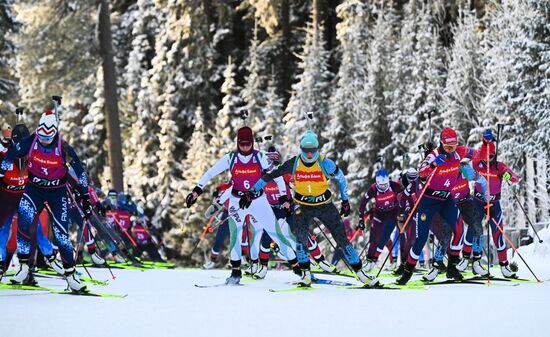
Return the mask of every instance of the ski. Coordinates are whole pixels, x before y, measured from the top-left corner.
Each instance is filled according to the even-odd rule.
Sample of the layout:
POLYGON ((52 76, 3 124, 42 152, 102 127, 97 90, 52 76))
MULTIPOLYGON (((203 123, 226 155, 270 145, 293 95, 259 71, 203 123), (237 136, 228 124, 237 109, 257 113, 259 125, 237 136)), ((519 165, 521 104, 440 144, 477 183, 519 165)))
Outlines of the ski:
POLYGON ((218 283, 220 284, 204 285, 194 284, 195 287, 200 288, 212 288, 226 286, 230 287, 235 286, 244 286, 244 284, 232 284, 230 285, 226 283, 218 283))
POLYGON ((106 298, 124 298, 128 296, 127 294, 123 295, 111 294, 109 293, 97 292, 89 290, 86 290, 78 292, 67 290, 58 290, 52 289, 49 291, 53 294, 64 295, 85 296, 99 297, 106 298))
POLYGON ((379 290, 426 290, 430 288, 426 285, 412 284, 400 285, 391 283, 389 284, 380 284, 376 286, 373 287, 366 285, 342 286, 337 288, 346 289, 356 289, 379 290))
POLYGON ((448 280, 438 281, 420 281, 424 284, 429 285, 441 285, 460 284, 471 284, 484 285, 485 283, 471 279, 466 279, 458 280, 446 279, 448 280))
MULTIPOLYGON (((84 276, 80 276, 80 280, 86 283, 101 286, 107 286, 109 281, 109 280, 102 281, 98 280, 91 279, 87 277, 84 276)), ((57 279, 63 279, 62 275, 57 275, 57 273, 53 274, 49 274, 36 273, 32 274, 36 277, 42 278, 57 279)))
POLYGON ((9 290, 17 290, 36 291, 40 291, 49 292, 50 294, 69 295, 92 296, 96 297, 113 298, 124 298, 128 295, 120 295, 100 292, 90 291, 92 290, 87 290, 80 292, 75 292, 67 290, 61 290, 49 288, 38 286, 25 285, 11 284, 4 284, 0 284, 0 289, 9 290))
POLYGON ((295 286, 295 287, 279 289, 268 289, 270 293, 271 292, 287 292, 304 291, 308 291, 319 290, 319 288, 308 287, 300 286, 295 286))

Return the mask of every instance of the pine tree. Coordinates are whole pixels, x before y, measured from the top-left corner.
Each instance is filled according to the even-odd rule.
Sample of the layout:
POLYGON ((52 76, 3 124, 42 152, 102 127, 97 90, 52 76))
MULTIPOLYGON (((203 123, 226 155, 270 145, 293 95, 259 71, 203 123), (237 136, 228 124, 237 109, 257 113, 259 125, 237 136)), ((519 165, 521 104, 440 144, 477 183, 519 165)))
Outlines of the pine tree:
POLYGON ((262 113, 266 103, 265 92, 266 80, 262 66, 263 61, 259 49, 258 28, 255 24, 253 39, 251 44, 249 53, 250 57, 249 63, 247 67, 248 75, 245 81, 244 87, 242 91, 242 98, 246 105, 249 116, 249 121, 252 128, 257 132, 264 118, 262 113))
POLYGON ((215 158, 219 158, 229 152, 235 149, 236 130, 240 127, 241 123, 240 115, 240 111, 242 104, 240 97, 240 92, 241 88, 235 83, 235 65, 232 61, 232 57, 228 57, 228 63, 224 73, 224 81, 221 88, 221 92, 225 95, 222 100, 223 107, 218 113, 215 121, 214 136, 212 139, 212 147, 216 150, 215 154, 215 158))
MULTIPOLYGON (((67 96, 64 102, 65 106, 84 104, 90 105, 89 98, 93 96, 96 84, 94 81, 98 64, 97 44, 95 40, 95 21, 96 9, 93 1, 75 2, 64 11, 60 11, 56 3, 48 0, 38 0, 18 3, 17 17, 24 25, 20 32, 13 37, 17 48, 15 63, 16 75, 19 79, 19 94, 21 98, 20 104, 26 107, 31 111, 42 111, 52 94, 67 96)), ((78 129, 72 132, 79 133, 78 129)))
POLYGON ((156 155, 153 149, 158 146, 155 133, 157 126, 157 117, 150 108, 151 100, 147 92, 150 81, 148 72, 152 66, 152 61, 155 50, 155 37, 154 33, 158 31, 159 20, 163 18, 159 13, 152 0, 138 0, 135 11, 136 17, 132 32, 133 39, 127 65, 123 76, 125 87, 122 93, 121 110, 128 125, 128 131, 124 141, 123 151, 125 162, 126 181, 131 187, 131 193, 139 199, 152 192, 147 183, 155 170, 156 155))
POLYGON ((9 62, 13 55, 15 47, 8 34, 13 33, 19 30, 20 26, 13 14, 12 9, 12 0, 1 0, 0 3, 0 100, 5 100, 11 98, 15 92, 16 84, 9 62))
MULTIPOLYGON (((274 138, 267 145, 275 144, 278 149, 282 143, 284 136, 284 132, 283 115, 284 117, 283 98, 277 92, 278 88, 275 76, 275 72, 273 71, 267 87, 267 99, 266 106, 264 110, 264 120, 262 124, 259 133, 262 136, 271 136, 274 138)), ((290 154, 285 154, 284 155, 290 156, 290 154)))
POLYGON ((157 170, 156 175, 152 180, 153 192, 147 196, 147 201, 156 207, 154 221, 161 222, 163 226, 170 226, 179 213, 177 198, 181 196, 178 188, 183 184, 181 163, 186 159, 188 147, 184 141, 190 138, 194 128, 193 119, 197 109, 200 105, 206 125, 213 117, 211 101, 212 95, 209 79, 212 72, 211 68, 213 55, 211 50, 205 8, 206 3, 186 0, 169 4, 166 10, 167 19, 163 28, 161 28, 160 53, 153 61, 153 72, 164 71, 164 74, 153 74, 152 85, 153 94, 157 95, 156 105, 161 115, 159 122, 160 131, 158 135, 159 143, 157 170), (166 205, 170 205, 168 210, 162 209, 166 205), (172 195, 177 190, 178 194, 172 195))
POLYGON ((395 41, 394 26, 396 18, 392 6, 376 9, 377 18, 372 31, 372 36, 367 49, 367 63, 366 68, 367 76, 364 91, 365 95, 364 100, 365 110, 363 115, 357 120, 353 135, 355 146, 349 150, 350 162, 347 176, 352 202, 357 204, 365 187, 369 185, 377 167, 378 156, 383 154, 384 148, 388 146, 391 140, 388 132, 387 107, 389 100, 385 97, 385 93, 390 87, 390 78, 386 70, 390 68, 391 56, 393 54, 392 41, 395 41))
POLYGON ((355 0, 348 0, 337 7, 337 14, 341 21, 337 26, 337 36, 340 43, 340 52, 342 62, 336 77, 336 88, 330 99, 329 125, 323 133, 327 141, 323 148, 327 155, 338 163, 339 168, 346 172, 348 165, 354 158, 353 150, 357 148, 352 136, 355 131, 355 125, 367 116, 365 90, 367 80, 367 50, 369 38, 369 30, 367 23, 369 12, 368 7, 362 2, 355 0))
MULTIPOLYGON (((80 155, 81 160, 85 160, 87 164, 87 171, 94 182, 104 183, 110 178, 106 169, 106 147, 105 143, 106 135, 105 122, 103 85, 98 85, 94 94, 94 101, 90 106, 88 113, 84 117, 81 122, 82 134, 80 138, 82 144, 76 143, 82 151, 80 155)), ((103 68, 97 67, 97 83, 103 83, 103 68)), ((106 184, 109 189, 113 186, 109 184, 106 184)))
POLYGON ((447 69, 447 80, 443 97, 444 115, 443 120, 447 122, 444 127, 453 127, 461 134, 466 143, 470 145, 479 141, 479 132, 470 134, 470 130, 478 130, 483 115, 482 104, 485 88, 481 81, 484 64, 482 44, 482 36, 479 30, 480 24, 476 18, 475 12, 463 10, 457 26, 453 27, 454 43, 451 50, 451 59, 447 69))
POLYGON ((385 91, 385 98, 387 101, 387 129, 391 135, 392 141, 384 148, 378 148, 382 161, 384 167, 391 171, 394 159, 400 160, 404 154, 409 153, 409 146, 415 145, 419 140, 415 139, 412 144, 408 143, 410 124, 414 122, 416 116, 413 115, 413 106, 409 103, 412 101, 416 86, 414 75, 416 64, 416 45, 417 39, 422 33, 419 26, 422 7, 417 0, 411 0, 403 7, 403 17, 400 24, 396 28, 399 32, 397 42, 390 61, 388 86, 385 91))
POLYGON ((330 93, 330 80, 333 76, 329 69, 328 58, 329 60, 329 52, 325 49, 323 40, 321 27, 316 27, 310 22, 307 27, 305 44, 298 67, 301 72, 297 77, 297 82, 292 87, 293 92, 285 111, 285 115, 284 119, 285 125, 285 148, 284 152, 293 155, 299 153, 299 141, 301 136, 307 128, 306 112, 314 112, 314 118, 312 126, 313 130, 319 136, 321 145, 325 142, 322 136, 322 131, 328 126, 326 122, 329 109, 328 104, 328 100, 330 93))

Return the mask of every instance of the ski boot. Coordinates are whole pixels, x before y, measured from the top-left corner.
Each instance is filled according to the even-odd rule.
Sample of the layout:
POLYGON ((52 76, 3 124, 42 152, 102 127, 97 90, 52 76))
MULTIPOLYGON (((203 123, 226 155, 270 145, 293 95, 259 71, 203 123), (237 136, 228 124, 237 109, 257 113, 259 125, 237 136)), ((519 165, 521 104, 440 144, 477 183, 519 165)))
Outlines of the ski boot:
POLYGON ((95 252, 91 253, 91 257, 93 264, 100 266, 105 264, 105 261, 97 252, 93 251, 95 252))
POLYGON ((76 272, 74 267, 70 267, 72 268, 67 268, 65 271, 65 278, 68 284, 69 289, 74 292, 82 292, 86 290, 86 285, 82 283, 82 282, 76 272))
POLYGON ((213 269, 215 266, 215 262, 210 260, 211 261, 208 261, 202 265, 202 268, 208 270, 213 269))
POLYGON ((126 261, 123 257, 116 253, 112 253, 113 260, 118 263, 125 263, 126 261))
POLYGON ((402 274, 401 277, 396 280, 396 284, 401 285, 405 285, 410 279, 411 278, 415 268, 415 266, 414 264, 406 263, 402 274))
POLYGON ((266 277, 267 271, 268 270, 267 266, 265 266, 260 264, 256 272, 253 276, 256 279, 263 279, 266 277))
POLYGON ((391 273, 394 275, 399 276, 397 275, 402 275, 406 264, 405 262, 402 262, 397 269, 396 269, 391 273))
POLYGON ((472 266, 472 270, 474 275, 482 276, 486 276, 489 274, 488 273, 487 269, 484 268, 481 263, 481 257, 474 257, 473 260, 472 266))
POLYGON ((393 260, 387 268, 387 270, 392 271, 392 272, 396 270, 397 268, 397 261, 396 263, 397 258, 395 257, 394 256, 393 260))
POLYGON ((463 276, 457 268, 457 264, 459 261, 459 256, 455 256, 451 255, 450 257, 449 255, 449 261, 447 269, 446 276, 448 279, 457 280, 462 280, 463 276))
POLYGON ((65 274, 65 270, 60 262, 56 259, 56 255, 54 254, 51 255, 43 257, 45 258, 45 262, 47 265, 47 266, 51 268, 60 275, 64 275, 65 274))
POLYGON ((440 261, 436 260, 435 262, 434 260, 432 267, 428 272, 428 273, 423 276, 422 279, 424 281, 430 282, 434 281, 438 274, 446 271, 446 268, 443 262, 444 261, 440 261))
POLYGON ((301 287, 311 287, 312 279, 312 278, 310 270, 302 270, 302 275, 300 281, 298 282, 298 286, 301 287))
POLYGON ((513 266, 511 265, 506 261, 507 262, 502 262, 500 263, 502 276, 505 278, 517 278, 517 276, 515 272, 516 270, 517 272, 517 266, 515 271, 514 270, 513 266))
POLYGON ((370 272, 374 267, 376 263, 376 261, 375 259, 367 258, 365 266, 362 270, 367 271, 365 272, 370 272))
POLYGON ((329 263, 325 260, 321 260, 317 262, 319 268, 328 273, 336 273, 338 272, 337 267, 329 263))
POLYGON ((356 273, 357 279, 365 285, 365 286, 372 287, 379 285, 379 281, 376 277, 368 275, 368 271, 364 268, 359 270, 356 273))
POLYGON ((29 266, 25 263, 20 263, 19 268, 16 274, 10 279, 10 283, 12 284, 27 285, 36 285, 37 283, 32 274, 29 268, 29 266))
POLYGON ((259 264, 257 262, 253 261, 252 262, 246 270, 245 273, 247 275, 252 275, 256 274, 256 273, 259 269, 259 264))
POLYGON ((232 271, 230 277, 226 279, 226 284, 229 285, 237 285, 239 284, 241 279, 242 273, 240 269, 232 269, 232 271))
POLYGON ((460 271, 460 272, 464 272, 467 268, 468 267, 469 259, 465 258, 462 258, 458 264, 457 263, 456 269, 460 271))

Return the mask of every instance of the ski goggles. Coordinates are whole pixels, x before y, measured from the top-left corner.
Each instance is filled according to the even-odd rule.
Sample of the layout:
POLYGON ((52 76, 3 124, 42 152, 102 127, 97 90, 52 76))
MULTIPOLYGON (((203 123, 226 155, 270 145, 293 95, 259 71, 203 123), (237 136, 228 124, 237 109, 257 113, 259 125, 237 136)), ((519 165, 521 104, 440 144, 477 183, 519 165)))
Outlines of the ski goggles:
POLYGON ((302 153, 301 154, 302 160, 306 163, 312 163, 316 161, 318 159, 319 153, 317 148, 301 148, 302 153))
POLYGON ((38 133, 37 134, 37 135, 39 139, 40 140, 44 142, 48 142, 52 140, 55 136, 55 134, 54 134, 50 136, 42 135, 38 133))
POLYGON ((457 147, 456 143, 455 145, 443 145, 443 149, 448 153, 452 153, 452 152, 456 151, 457 147))
POLYGON ((317 155, 318 149, 316 148, 301 148, 301 150, 304 156, 308 156, 306 155, 311 154, 315 157, 316 153, 317 155))

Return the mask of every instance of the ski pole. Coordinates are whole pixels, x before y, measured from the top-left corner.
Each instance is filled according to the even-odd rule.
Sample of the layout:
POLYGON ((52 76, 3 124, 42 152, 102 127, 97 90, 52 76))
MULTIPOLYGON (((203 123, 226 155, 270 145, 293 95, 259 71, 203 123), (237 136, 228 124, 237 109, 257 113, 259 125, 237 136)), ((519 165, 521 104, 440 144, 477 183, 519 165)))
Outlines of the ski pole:
POLYGON ((505 233, 503 229, 499 226, 493 217, 491 217, 491 219, 497 228, 501 233, 510 245, 514 251, 521 259, 528 269, 538 282, 542 282, 541 281, 534 273, 530 267, 522 256, 518 250, 509 238, 505 233))
MULTIPOLYGON (((512 189, 512 193, 515 199, 522 210, 529 224, 533 230, 536 236, 539 240, 539 243, 542 243, 543 241, 540 237, 537 231, 531 221, 527 213, 516 194, 512 189)), ((508 186, 511 186, 510 182, 508 181, 507 180, 508 186)))
POLYGON ((116 217, 113 217, 114 220, 120 228, 125 234, 128 238, 134 247, 137 247, 137 245, 136 243, 125 228, 124 228, 116 217))
POLYGON ((55 95, 51 97, 54 105, 54 111, 56 118, 58 122, 60 121, 59 110, 60 105, 61 107, 61 103, 62 97, 60 96, 55 95))
POLYGON ((208 222, 196 243, 193 249, 189 255, 189 258, 192 257, 192 256, 200 243, 204 237, 210 227, 210 226, 215 218, 214 214, 213 216, 211 216, 208 222))
MULTIPOLYGON (((83 239, 85 227, 83 226, 81 235, 77 239, 76 245, 77 244, 76 250, 73 246, 73 251, 75 254, 75 264, 76 266, 76 261, 78 257, 80 250, 80 242, 84 240, 83 239)), ((86 266, 85 267, 84 262, 80 263, 84 269, 91 280, 94 280, 86 266)), ((47 203, 44 203, 45 207, 52 217, 53 217, 53 213, 51 209, 47 203)))
MULTIPOLYGON (((323 235, 324 237, 334 250, 336 253, 337 249, 336 247, 324 232, 321 228, 318 222, 314 220, 316 224, 316 226, 323 235)), ((347 262, 345 254, 343 252, 343 248, 342 251, 342 259, 345 264, 349 270, 353 273, 355 273, 355 272, 347 262)))
MULTIPOLYGON (((488 220, 487 225, 487 264, 488 262, 487 269, 488 273, 487 274, 487 281, 489 286, 490 284, 490 239, 491 235, 490 224, 491 214, 490 216, 491 201, 490 178, 490 170, 489 151, 487 147, 487 154, 485 159, 486 161, 486 165, 487 169, 486 170, 487 192, 486 198, 487 200, 485 208, 486 208, 486 215, 488 220)), ((500 128, 499 126, 497 133, 497 139, 499 136, 500 128)), ((497 172, 498 170, 498 162, 497 164, 497 172)), ((495 158, 496 156, 496 149, 495 151, 495 158)), ((496 146, 498 147, 498 141, 496 146)))
MULTIPOLYGON (((399 234, 403 233, 407 227, 412 217, 416 212, 416 210, 424 194, 432 179, 435 175, 438 169, 436 166, 432 173, 428 178, 426 183, 409 214, 402 228, 400 229, 399 234)), ((388 260, 390 255, 391 255, 391 250, 393 250, 393 242, 392 240, 391 248, 389 253, 384 260, 382 265, 376 276, 376 278, 378 278, 383 268, 388 260)))
MULTIPOLYGON (((84 213, 76 201, 76 200, 72 194, 69 189, 69 195, 75 206, 79 212, 80 216, 84 219, 85 219, 84 213)), ((108 260, 105 260, 105 264, 107 267, 111 275, 113 280, 117 279, 116 278, 116 277, 112 271, 107 261, 108 260)), ((86 224, 91 228, 92 224, 90 220, 86 219, 82 233, 82 237, 84 232, 86 224)), ((96 245, 96 247, 100 253, 101 255, 105 256, 99 246, 100 245, 96 245)), ((96 240, 93 234, 90 229, 90 235, 94 242, 96 242, 96 240)), ((86 268, 83 263, 82 264, 84 268, 86 268)), ((93 280, 91 276, 89 277, 93 280)), ((78 252, 77 255, 78 257, 78 252)))

